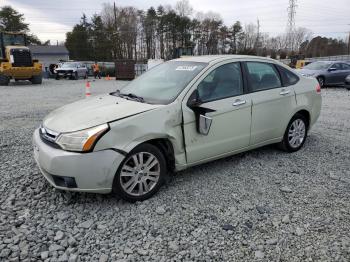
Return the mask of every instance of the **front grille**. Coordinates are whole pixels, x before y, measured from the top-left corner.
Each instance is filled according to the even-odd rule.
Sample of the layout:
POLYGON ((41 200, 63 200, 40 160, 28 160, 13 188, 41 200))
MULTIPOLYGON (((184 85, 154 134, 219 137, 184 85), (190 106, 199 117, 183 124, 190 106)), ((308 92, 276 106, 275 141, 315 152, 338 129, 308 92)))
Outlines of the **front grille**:
POLYGON ((47 129, 43 127, 42 126, 39 130, 40 137, 42 141, 48 145, 53 147, 56 148, 60 148, 60 146, 59 145, 55 143, 55 141, 58 135, 59 134, 55 132, 47 129))
POLYGON ((57 70, 58 73, 62 73, 66 74, 74 72, 71 70, 57 70))
POLYGON ((12 56, 13 54, 13 59, 14 61, 12 65, 15 67, 29 67, 33 66, 33 64, 31 54, 29 50, 25 49, 12 49, 11 52, 12 56))

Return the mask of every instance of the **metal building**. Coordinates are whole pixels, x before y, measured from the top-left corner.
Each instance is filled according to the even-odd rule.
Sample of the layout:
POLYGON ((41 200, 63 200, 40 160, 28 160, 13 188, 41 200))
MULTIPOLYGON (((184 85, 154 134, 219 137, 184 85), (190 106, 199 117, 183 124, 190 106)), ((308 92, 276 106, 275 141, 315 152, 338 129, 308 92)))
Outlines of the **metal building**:
POLYGON ((67 61, 69 60, 69 53, 65 46, 53 46, 55 45, 49 46, 45 46, 33 45, 29 47, 32 53, 33 59, 38 59, 43 65, 43 71, 48 71, 49 69, 50 64, 57 64, 60 60, 67 61))

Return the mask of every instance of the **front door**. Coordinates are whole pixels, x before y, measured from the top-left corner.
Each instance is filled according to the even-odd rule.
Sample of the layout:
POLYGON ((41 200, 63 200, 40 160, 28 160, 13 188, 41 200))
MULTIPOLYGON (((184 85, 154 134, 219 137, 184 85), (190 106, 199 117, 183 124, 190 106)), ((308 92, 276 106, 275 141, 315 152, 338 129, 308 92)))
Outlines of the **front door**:
POLYGON ((212 119, 208 134, 204 135, 199 133, 196 124, 196 116, 194 111, 187 106, 187 98, 183 102, 183 110, 184 128, 185 144, 188 164, 204 161, 213 158, 248 147, 250 136, 251 114, 251 100, 249 95, 244 94, 244 86, 242 76, 240 63, 227 63, 218 65, 201 78, 198 83, 194 88, 198 90, 199 97, 202 102, 200 107, 207 110, 206 117, 212 119))
POLYGON ((342 76, 344 75, 344 73, 342 69, 342 64, 340 63, 336 63, 329 67, 335 70, 329 72, 329 78, 328 76, 329 82, 328 80, 327 84, 340 84, 345 81, 342 80, 346 78, 342 76))

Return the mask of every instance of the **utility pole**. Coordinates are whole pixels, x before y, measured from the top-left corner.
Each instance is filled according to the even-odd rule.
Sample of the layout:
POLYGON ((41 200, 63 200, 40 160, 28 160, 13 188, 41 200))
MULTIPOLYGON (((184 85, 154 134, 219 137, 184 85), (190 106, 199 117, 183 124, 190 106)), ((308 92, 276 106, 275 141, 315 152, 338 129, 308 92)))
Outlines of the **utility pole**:
POLYGON ((350 55, 350 33, 349 31, 348 44, 348 55, 350 55))
MULTIPOLYGON (((350 55, 350 32, 349 30, 348 43, 348 55, 350 55)), ((350 27, 350 24, 348 24, 349 25, 350 27)))
POLYGON ((296 4, 297 0, 289 0, 289 7, 287 8, 288 14, 287 33, 287 48, 291 50, 292 51, 294 51, 294 42, 293 44, 294 39, 295 27, 295 22, 296 10, 297 6, 296 4))
POLYGON ((114 57, 116 60, 117 56, 117 38, 118 40, 117 31, 117 16, 116 5, 114 1, 113 5, 114 19, 114 30, 113 37, 115 42, 114 44, 116 48, 115 47, 115 52, 114 57))
POLYGON ((260 42, 260 22, 258 18, 257 21, 257 36, 255 46, 257 55, 259 55, 259 54, 258 50, 259 52, 260 42))

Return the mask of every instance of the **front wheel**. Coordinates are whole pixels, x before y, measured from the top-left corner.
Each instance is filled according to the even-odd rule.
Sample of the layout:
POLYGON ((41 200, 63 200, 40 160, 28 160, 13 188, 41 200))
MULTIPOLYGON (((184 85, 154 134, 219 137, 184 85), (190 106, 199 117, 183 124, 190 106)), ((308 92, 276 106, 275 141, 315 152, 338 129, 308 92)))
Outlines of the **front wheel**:
POLYGON ((325 80, 324 77, 320 76, 321 77, 317 77, 317 79, 321 88, 323 88, 325 84, 325 80))
POLYGON ((146 200, 155 194, 160 188, 164 182, 164 180, 167 171, 165 158, 161 151, 153 145, 149 144, 142 144, 130 152, 120 166, 114 179, 113 186, 113 192, 125 200, 131 202, 146 200))
POLYGON ((8 86, 9 82, 10 82, 10 78, 8 76, 4 75, 1 75, 0 73, 0 85, 3 86, 8 86))
POLYGON ((42 84, 42 75, 40 74, 41 75, 31 76, 33 77, 29 80, 33 83, 31 84, 42 84))
POLYGON ((299 114, 296 114, 289 123, 285 132, 282 142, 280 143, 280 147, 284 150, 288 152, 294 152, 299 150, 304 145, 307 135, 307 123, 306 119, 303 115, 299 114))

